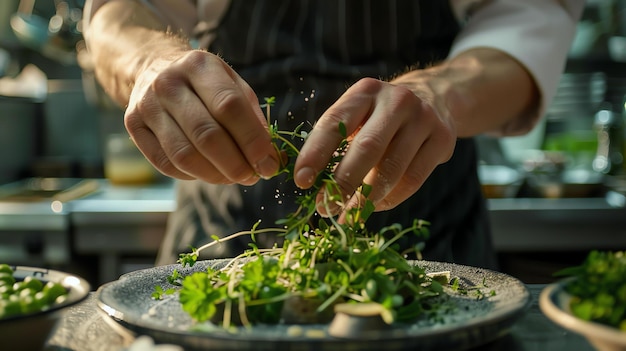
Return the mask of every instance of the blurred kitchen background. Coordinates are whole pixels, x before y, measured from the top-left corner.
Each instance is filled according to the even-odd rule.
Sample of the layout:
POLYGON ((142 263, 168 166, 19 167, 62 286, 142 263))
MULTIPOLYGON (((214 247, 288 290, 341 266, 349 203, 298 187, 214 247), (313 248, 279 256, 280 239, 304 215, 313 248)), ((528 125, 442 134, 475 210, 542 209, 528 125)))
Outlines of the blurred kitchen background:
MULTIPOLYGON (((174 207, 173 182, 153 170, 129 141, 123 126, 123 112, 106 97, 94 78, 82 39, 81 22, 84 1, 32 0, 2 0, 0 4, 0 262, 56 268, 79 273, 96 286, 116 278, 122 273, 152 265, 164 232, 167 215, 174 207)), ((494 228, 494 242, 504 271, 529 283, 550 282, 556 269, 579 263, 591 249, 626 249, 626 115, 625 110, 626 78, 626 0, 588 0, 555 100, 537 127, 526 136, 497 139, 486 136, 479 137, 481 157, 479 169, 494 228)))

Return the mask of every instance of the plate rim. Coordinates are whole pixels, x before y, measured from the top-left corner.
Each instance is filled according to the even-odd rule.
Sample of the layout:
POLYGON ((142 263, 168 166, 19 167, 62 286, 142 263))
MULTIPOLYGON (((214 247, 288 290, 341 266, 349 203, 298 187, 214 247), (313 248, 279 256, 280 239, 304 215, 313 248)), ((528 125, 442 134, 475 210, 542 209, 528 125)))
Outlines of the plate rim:
MULTIPOLYGON (((225 331, 213 333, 204 332, 198 333, 191 330, 173 329, 164 327, 154 327, 142 320, 141 316, 137 317, 130 316, 110 305, 102 299, 104 291, 123 281, 156 269, 165 269, 177 267, 183 267, 179 264, 171 264, 163 266, 158 266, 125 273, 116 280, 101 285, 94 294, 95 300, 99 311, 119 325, 137 334, 146 333, 163 333, 173 337, 198 337, 210 340, 218 340, 233 339, 233 335, 242 336, 241 334, 231 334, 225 331)), ((532 303, 532 297, 528 288, 522 281, 508 274, 494 270, 447 262, 420 260, 411 260, 411 262, 420 262, 435 265, 443 265, 450 268, 457 267, 467 270, 480 270, 481 272, 495 274, 501 277, 507 277, 523 290, 517 303, 503 306, 494 314, 473 318, 472 328, 484 328, 496 323, 506 322, 499 335, 495 335, 490 339, 483 341, 486 343, 510 332, 511 326, 524 315, 532 303)), ((384 335, 376 334, 369 338, 327 338, 305 337, 301 336, 281 339, 271 338, 263 338, 258 335, 245 335, 244 341, 253 342, 257 341, 264 342, 289 343, 306 341, 311 343, 320 342, 335 342, 379 340, 381 336, 390 341, 397 341, 424 338, 434 338, 450 333, 467 329, 459 326, 459 322, 452 324, 419 330, 415 328, 403 330, 400 336, 387 331, 384 335)), ((216 259, 199 261, 208 264, 212 262, 230 259, 216 259)))

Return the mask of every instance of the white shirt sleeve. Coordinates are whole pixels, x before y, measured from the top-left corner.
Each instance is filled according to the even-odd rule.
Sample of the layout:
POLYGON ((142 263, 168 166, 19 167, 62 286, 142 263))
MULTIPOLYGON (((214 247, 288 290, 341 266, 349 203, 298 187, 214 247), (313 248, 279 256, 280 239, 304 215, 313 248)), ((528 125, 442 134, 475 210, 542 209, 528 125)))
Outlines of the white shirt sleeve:
POLYGON ((555 95, 559 81, 564 69, 568 53, 575 34, 576 26, 584 8, 585 0, 473 0, 450 0, 457 16, 467 18, 458 37, 453 44, 449 57, 453 57, 466 50, 481 47, 494 48, 507 53, 524 65, 537 84, 540 94, 540 105, 536 114, 530 118, 523 118, 513 121, 502 128, 499 133, 505 135, 519 134, 528 131, 545 112, 555 95), (474 10, 471 14, 463 12, 469 9, 474 10))

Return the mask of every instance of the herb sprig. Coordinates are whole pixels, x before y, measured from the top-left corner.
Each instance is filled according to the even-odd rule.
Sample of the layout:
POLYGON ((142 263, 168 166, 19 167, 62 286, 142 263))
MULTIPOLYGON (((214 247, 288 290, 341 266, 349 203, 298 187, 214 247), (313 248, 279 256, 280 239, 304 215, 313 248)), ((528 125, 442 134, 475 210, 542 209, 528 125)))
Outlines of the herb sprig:
MULTIPOLYGON (((283 308, 285 304, 300 299, 316 302, 314 317, 307 322, 321 322, 336 303, 374 303, 380 305, 381 316, 386 323, 414 321, 427 307, 424 302, 442 294, 443 290, 441 283, 427 275, 423 269, 408 262, 398 243, 399 239, 406 235, 414 235, 424 240, 429 236, 428 221, 416 219, 407 229, 395 223, 375 232, 367 230, 365 223, 376 207, 368 198, 371 187, 364 183, 358 190, 363 201, 357 207, 346 208, 332 172, 349 147, 345 125, 339 123, 338 129, 343 139, 325 170, 321 172, 311 188, 296 197, 297 210, 276 222, 277 228, 258 229, 259 221, 250 230, 236 233, 223 238, 212 236, 213 241, 188 253, 181 254, 178 261, 183 267, 195 265, 201 251, 225 241, 244 235, 252 237, 250 248, 219 269, 209 267, 206 271, 196 272, 183 277, 175 270, 167 281, 179 288, 165 290, 157 286, 152 297, 156 299, 178 291, 182 308, 198 322, 212 321, 228 328, 236 324, 248 326, 259 323, 290 322, 290 317, 283 308), (323 205, 329 214, 331 206, 338 206, 345 211, 344 221, 332 216, 325 218, 316 216, 317 194, 323 194, 323 205), (254 241, 256 235, 280 235, 284 237, 283 246, 267 249, 258 248, 254 241)), ((293 180, 294 161, 300 152, 293 141, 297 139, 304 141, 309 133, 302 131, 303 123, 291 132, 281 131, 276 121, 271 121, 270 110, 275 98, 266 98, 262 106, 266 112, 270 134, 277 152, 287 159, 277 174, 285 173, 287 180, 293 180)), ((419 255, 420 245, 410 249, 419 255)))
POLYGON ((589 253, 581 265, 567 268, 554 274, 558 277, 571 277, 564 289, 572 296, 569 307, 574 315, 586 321, 591 321, 611 326, 626 332, 626 251, 600 251, 594 250, 589 253))

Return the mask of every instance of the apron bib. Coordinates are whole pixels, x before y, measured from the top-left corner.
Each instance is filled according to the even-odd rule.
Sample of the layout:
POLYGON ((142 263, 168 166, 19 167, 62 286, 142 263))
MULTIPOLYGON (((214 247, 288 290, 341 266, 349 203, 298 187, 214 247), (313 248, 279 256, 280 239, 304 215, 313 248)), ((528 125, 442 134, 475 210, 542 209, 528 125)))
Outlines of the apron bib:
MULTIPOLYGON (((213 35, 210 51, 219 54, 251 85, 259 99, 274 96, 277 102, 270 112, 282 130, 294 130, 303 120, 311 124, 352 84, 364 76, 387 79, 412 67, 424 67, 445 59, 459 28, 448 2, 427 0, 420 1, 312 0, 291 1, 287 0, 233 0, 213 35)), ((423 258, 490 268, 495 268, 495 257, 491 244, 487 212, 476 171, 477 163, 476 148, 472 139, 458 139, 453 159, 437 168, 418 192, 394 209, 372 215, 366 225, 373 230, 396 222, 409 227, 415 218, 429 220, 431 236, 424 245, 423 258)), ((157 264, 171 263, 191 245, 197 247, 210 240, 209 235, 226 236, 237 231, 249 229, 261 218, 260 228, 274 226, 274 222, 294 210, 294 195, 299 191, 293 184, 278 177, 268 181, 262 180, 253 187, 213 185, 195 181, 178 182, 178 208, 170 218, 166 237, 157 264)), ((232 257, 247 249, 248 237, 237 241, 230 241, 217 246, 203 258, 232 257)), ((258 246, 272 246, 280 237, 257 236, 258 246)), ((415 244, 414 238, 407 237, 402 245, 411 246, 415 244)))

